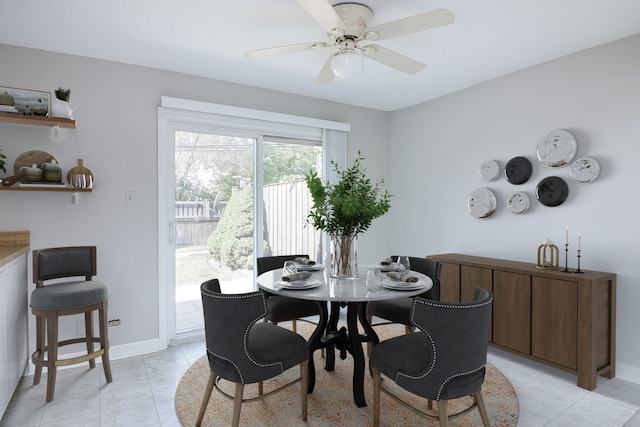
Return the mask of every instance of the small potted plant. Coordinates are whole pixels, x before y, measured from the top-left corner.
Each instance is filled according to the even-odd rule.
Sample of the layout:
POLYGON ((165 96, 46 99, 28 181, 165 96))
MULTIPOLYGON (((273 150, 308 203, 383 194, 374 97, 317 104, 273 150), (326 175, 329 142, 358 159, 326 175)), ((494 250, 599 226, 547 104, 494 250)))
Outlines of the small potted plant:
POLYGON ((369 228, 373 220, 387 213, 391 206, 390 201, 391 195, 387 190, 383 190, 384 181, 380 179, 374 183, 366 176, 366 172, 361 163, 364 159, 358 150, 356 159, 350 168, 342 170, 335 162, 331 162, 340 180, 335 184, 324 183, 315 171, 311 170, 305 177, 309 189, 313 200, 313 204, 308 215, 309 222, 316 228, 329 234, 331 239, 331 276, 339 278, 357 278, 357 236, 369 228))
POLYGON ((66 89, 59 87, 54 91, 55 97, 52 101, 51 112, 51 116, 53 117, 69 119, 73 119, 72 115, 76 109, 76 105, 68 101, 70 100, 71 89, 66 89))
POLYGON ((56 98, 62 101, 69 102, 70 99, 71 89, 63 89, 62 87, 58 87, 55 91, 55 94, 56 98))

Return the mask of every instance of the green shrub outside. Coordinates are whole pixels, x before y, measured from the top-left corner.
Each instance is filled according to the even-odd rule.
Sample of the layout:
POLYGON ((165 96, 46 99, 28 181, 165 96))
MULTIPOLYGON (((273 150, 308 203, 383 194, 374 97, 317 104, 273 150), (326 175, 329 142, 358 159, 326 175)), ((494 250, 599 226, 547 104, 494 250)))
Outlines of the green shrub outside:
MULTIPOLYGON (((217 227, 208 238, 207 247, 213 258, 234 270, 241 269, 252 270, 254 262, 253 243, 253 192, 251 187, 245 187, 244 189, 234 192, 230 198, 223 215, 217 227)), ((268 242, 263 241, 264 248, 268 248, 268 242)))

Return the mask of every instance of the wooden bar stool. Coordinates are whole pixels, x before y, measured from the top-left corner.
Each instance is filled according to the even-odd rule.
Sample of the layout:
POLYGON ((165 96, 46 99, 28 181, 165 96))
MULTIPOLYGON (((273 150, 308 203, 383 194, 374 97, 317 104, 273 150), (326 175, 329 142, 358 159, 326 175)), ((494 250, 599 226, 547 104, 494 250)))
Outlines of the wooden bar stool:
POLYGON ((79 246, 42 249, 33 251, 33 281, 37 285, 31 295, 31 304, 32 312, 36 317, 36 349, 32 356, 32 361, 35 366, 34 385, 39 384, 43 366, 47 366, 47 387, 46 402, 52 401, 54 396, 57 367, 89 361, 90 368, 95 368, 95 358, 102 356, 102 363, 107 382, 112 382, 109 358, 109 348, 107 326, 107 310, 109 294, 109 287, 107 283, 92 279, 96 274, 96 246, 79 246), (58 317, 81 313, 85 314, 85 337, 81 337, 59 341, 58 332, 58 317), (63 359, 58 359, 58 348, 62 346, 86 342, 87 355, 63 359), (99 337, 93 337, 93 313, 96 309, 99 314, 99 337), (84 276, 85 280, 66 281, 58 280, 45 286, 43 281, 84 276), (98 342, 101 347, 94 351, 94 342, 98 342))

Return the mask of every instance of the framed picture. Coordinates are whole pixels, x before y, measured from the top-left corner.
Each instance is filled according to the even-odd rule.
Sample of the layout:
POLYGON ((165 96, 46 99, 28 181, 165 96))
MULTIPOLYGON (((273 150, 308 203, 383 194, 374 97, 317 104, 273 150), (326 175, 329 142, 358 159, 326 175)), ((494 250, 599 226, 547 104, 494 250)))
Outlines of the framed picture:
POLYGON ((48 117, 51 109, 51 92, 40 91, 0 86, 0 112, 9 113, 14 113, 22 115, 48 117))

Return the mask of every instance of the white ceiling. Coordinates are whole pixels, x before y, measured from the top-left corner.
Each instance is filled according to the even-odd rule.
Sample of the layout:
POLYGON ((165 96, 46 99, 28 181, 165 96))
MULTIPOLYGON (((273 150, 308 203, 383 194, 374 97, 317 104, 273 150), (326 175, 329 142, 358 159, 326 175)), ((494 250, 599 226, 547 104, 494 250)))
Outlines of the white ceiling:
MULTIPOLYGON (((448 8, 456 17, 452 25, 378 42, 383 46, 427 64, 425 70, 409 76, 371 60, 366 61, 364 74, 348 80, 337 78, 328 85, 317 85, 314 81, 328 54, 328 49, 300 52, 260 59, 246 59, 242 53, 248 50, 299 43, 327 40, 324 29, 294 0, 112 0, 99 2, 86 0, 29 1, 0 0, 0 43, 146 66, 388 111, 414 105, 514 71, 640 32, 640 1, 634 0, 362 0, 374 13, 372 26, 440 8, 448 8)), ((329 0, 332 5, 341 0, 329 0)))

